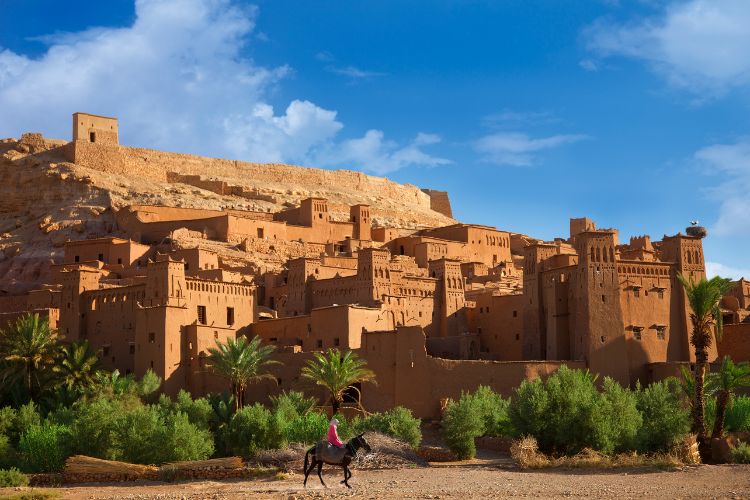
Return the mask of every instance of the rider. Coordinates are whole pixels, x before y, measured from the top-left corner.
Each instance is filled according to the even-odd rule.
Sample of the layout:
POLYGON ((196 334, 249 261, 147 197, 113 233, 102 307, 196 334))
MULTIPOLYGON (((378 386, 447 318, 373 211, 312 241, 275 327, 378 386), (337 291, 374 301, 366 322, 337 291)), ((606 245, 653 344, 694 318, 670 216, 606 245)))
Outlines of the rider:
POLYGON ((337 432, 337 425, 339 424, 338 419, 334 418, 330 421, 329 425, 327 437, 328 441, 330 444, 339 448, 343 448, 345 445, 340 439, 337 432))

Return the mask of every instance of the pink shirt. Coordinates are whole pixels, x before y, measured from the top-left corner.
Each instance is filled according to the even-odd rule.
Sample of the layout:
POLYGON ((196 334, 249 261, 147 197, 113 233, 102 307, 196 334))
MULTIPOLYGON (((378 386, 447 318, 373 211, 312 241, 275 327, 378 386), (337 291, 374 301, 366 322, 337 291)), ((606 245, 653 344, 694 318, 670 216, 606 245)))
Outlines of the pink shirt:
POLYGON ((329 426, 327 438, 329 443, 342 449, 345 445, 339 438, 337 431, 337 427, 334 423, 329 426))

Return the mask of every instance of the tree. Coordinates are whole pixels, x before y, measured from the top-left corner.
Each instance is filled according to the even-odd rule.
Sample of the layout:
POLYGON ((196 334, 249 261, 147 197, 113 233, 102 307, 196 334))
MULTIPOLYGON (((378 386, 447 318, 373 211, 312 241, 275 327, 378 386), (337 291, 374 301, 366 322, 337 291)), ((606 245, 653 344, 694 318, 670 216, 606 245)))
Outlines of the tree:
POLYGON ((750 363, 744 361, 735 365, 729 356, 724 356, 719 372, 714 375, 716 381, 717 391, 717 395, 716 414, 711 438, 720 438, 723 432, 725 417, 727 408, 731 401, 733 395, 737 388, 750 386, 750 363))
POLYGON ((302 368, 302 376, 311 380, 320 386, 324 387, 330 394, 333 414, 337 413, 343 401, 345 391, 358 382, 375 382, 375 373, 366 367, 366 362, 358 357, 356 353, 349 351, 342 354, 338 349, 330 349, 324 353, 317 352, 313 354, 314 358, 308 361, 307 366, 302 368))
POLYGON ((249 343, 244 336, 237 339, 228 339, 226 343, 216 342, 217 348, 210 348, 207 362, 210 369, 219 375, 230 380, 231 386, 231 391, 234 396, 236 410, 244 406, 244 392, 249 383, 265 378, 276 380, 271 374, 262 372, 263 368, 279 362, 268 359, 275 348, 271 346, 262 346, 260 337, 256 336, 249 343))
POLYGON ((716 276, 708 280, 703 278, 696 282, 678 273, 678 277, 685 290, 691 311, 691 320, 693 328, 690 341, 694 348, 696 361, 694 374, 695 382, 695 395, 693 403, 693 429, 697 436, 700 452, 703 459, 708 458, 710 448, 707 438, 705 418, 705 403, 704 386, 706 374, 708 367, 708 350, 712 344, 714 335, 720 341, 722 332, 722 316, 720 308, 722 297, 732 289, 733 285, 730 280, 716 276))
POLYGON ((19 317, 0 337, 0 356, 6 363, 6 372, 12 378, 22 378, 24 386, 32 399, 40 393, 43 382, 42 374, 53 364, 58 344, 58 336, 55 330, 50 329, 48 320, 35 313, 19 317))
POLYGON ((96 373, 99 368, 99 360, 95 353, 93 353, 87 340, 82 340, 66 345, 62 350, 57 363, 53 368, 53 372, 57 374, 59 384, 69 390, 85 390, 96 384, 96 373))

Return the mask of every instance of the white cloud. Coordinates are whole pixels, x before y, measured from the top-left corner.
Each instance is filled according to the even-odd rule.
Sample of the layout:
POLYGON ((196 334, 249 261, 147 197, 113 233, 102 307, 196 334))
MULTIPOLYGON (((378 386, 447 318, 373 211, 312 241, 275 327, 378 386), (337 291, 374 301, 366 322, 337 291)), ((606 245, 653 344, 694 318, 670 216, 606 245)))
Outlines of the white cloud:
POLYGON ((724 278, 729 278, 733 280, 737 280, 741 278, 750 279, 750 269, 740 269, 724 265, 720 263, 712 262, 706 262, 706 273, 708 278, 716 276, 720 276, 724 278))
POLYGON ((578 134, 569 134, 555 135, 547 137, 533 138, 524 133, 516 132, 502 132, 483 136, 474 143, 475 150, 481 154, 484 160, 501 165, 526 166, 535 164, 537 160, 535 153, 545 150, 556 148, 563 145, 573 143, 587 138, 587 136, 578 134))
POLYGON ((326 70, 332 73, 348 77, 354 79, 362 79, 375 77, 380 76, 384 76, 385 73, 366 70, 361 69, 354 66, 339 67, 335 66, 327 66, 326 70))
MULTIPOLYGON (((287 66, 262 67, 243 56, 243 47, 252 40, 257 9, 240 7, 228 0, 136 0, 134 24, 120 28, 92 28, 80 32, 41 37, 50 46, 41 57, 34 59, 0 48, 0 137, 16 136, 25 131, 40 131, 51 137, 70 137, 71 113, 78 111, 120 117, 120 137, 124 144, 258 161, 285 161, 311 164, 323 149, 333 154, 338 148, 350 152, 350 141, 338 141, 337 136, 343 127, 335 111, 324 109, 306 100, 292 100, 282 115, 276 115, 268 101, 275 88, 291 70, 287 66)), ((357 162, 360 168, 376 171, 383 167, 382 159, 392 157, 396 152, 413 150, 414 144, 400 147, 382 139, 382 132, 370 131, 358 141, 368 141, 373 133, 381 135, 379 148, 357 162)), ((401 167, 413 164, 433 165, 442 161, 425 154, 387 163, 401 167)))
POLYGON ((657 16, 631 24, 616 23, 609 19, 599 20, 584 31, 587 48, 602 57, 621 56, 643 60, 647 62, 673 85, 698 93, 718 94, 732 88, 750 84, 750 28, 750 3, 746 0, 691 0, 670 2, 657 16))
POLYGON ((403 147, 394 142, 386 140, 382 131, 373 129, 366 132, 364 136, 360 138, 343 141, 335 147, 319 153, 315 162, 319 164, 336 165, 367 166, 366 168, 378 174, 384 174, 395 171, 410 165, 419 165, 432 167, 452 164, 450 160, 429 155, 422 150, 421 146, 435 144, 440 141, 439 135, 419 133, 412 142, 403 147))
POLYGON ((695 153, 695 158, 707 167, 707 173, 721 176, 722 182, 710 191, 720 203, 719 217, 712 229, 719 235, 745 235, 750 234, 750 178, 750 137, 731 144, 716 144, 701 149, 695 153))

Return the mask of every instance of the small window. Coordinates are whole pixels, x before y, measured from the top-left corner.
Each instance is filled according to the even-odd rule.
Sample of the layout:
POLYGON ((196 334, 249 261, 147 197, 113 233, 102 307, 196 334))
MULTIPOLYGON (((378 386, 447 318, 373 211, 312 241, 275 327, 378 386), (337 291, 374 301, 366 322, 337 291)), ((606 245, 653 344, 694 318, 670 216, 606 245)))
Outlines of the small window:
POLYGON ((90 132, 89 137, 90 135, 90 141, 91 143, 95 143, 96 141, 96 133, 94 132, 90 132))
POLYGON ((480 335, 482 332, 482 328, 480 327, 478 327, 477 330, 480 335))
POLYGON ((76 263, 80 262, 80 256, 76 255, 75 257, 74 255, 74 262, 76 263))
POLYGON ((118 258, 117 260, 117 264, 122 264, 122 258, 118 258))
POLYGON ((235 324, 234 308, 232 307, 227 307, 227 325, 231 326, 235 324))
POLYGON ((640 295, 640 290, 639 288, 635 288, 633 291, 634 298, 635 297, 639 297, 640 295))
POLYGON ((601 336, 600 338, 600 342, 603 343, 605 343, 606 339, 606 336, 601 336))
POLYGON ((274 343, 278 341, 278 338, 276 337, 271 337, 270 339, 269 337, 269 342, 272 343, 274 343))
POLYGON ((154 367, 154 363, 152 359, 150 362, 150 366, 153 370, 154 367))
POLYGON ((98 260, 103 262, 104 260, 104 255, 101 253, 99 253, 98 256, 98 260))
POLYGON ((207 324, 206 309, 207 308, 203 305, 198 305, 197 308, 198 319, 198 323, 203 325, 207 324))
POLYGON ((264 238, 264 229, 262 228, 257 228, 257 237, 260 238, 264 238))
POLYGON ((334 346, 336 346, 336 347, 340 346, 340 340, 337 336, 335 339, 334 337, 334 346))
POLYGON ((520 336, 521 335, 517 334, 515 336, 516 341, 520 340, 520 336))
POLYGON ((155 334, 156 333, 153 332, 149 333, 149 343, 155 343, 155 334))
POLYGON ((105 356, 109 356, 110 352, 110 346, 104 346, 103 349, 103 355, 105 356))
POLYGON ((218 340, 219 334, 218 336, 218 331, 214 331, 214 340, 218 340))
POLYGON ((602 297, 602 302, 606 302, 606 296, 604 295, 600 296, 602 297))
POLYGON ((642 327, 633 327, 633 336, 635 340, 641 340, 642 338, 642 327))
POLYGON ((129 354, 134 355, 135 353, 135 344, 130 344, 129 347, 129 354))
POLYGON ((317 340, 316 343, 317 348, 323 348, 323 341, 321 340, 317 340))
POLYGON ((513 312, 513 317, 517 317, 517 312, 515 309, 513 312))
POLYGON ((660 340, 665 340, 666 328, 665 326, 658 326, 656 327, 657 335, 657 339, 660 340))
POLYGON ((657 292, 659 300, 664 298, 664 290, 659 289, 657 292))

